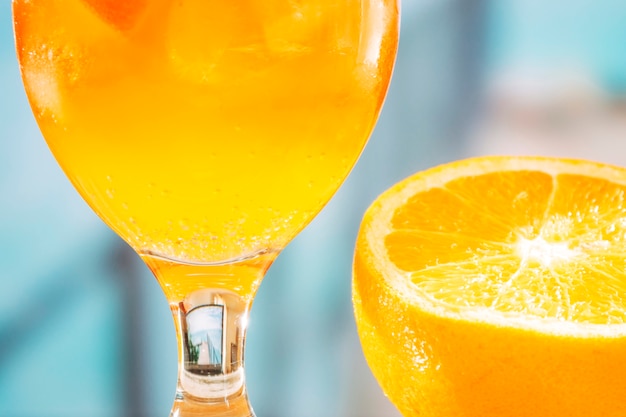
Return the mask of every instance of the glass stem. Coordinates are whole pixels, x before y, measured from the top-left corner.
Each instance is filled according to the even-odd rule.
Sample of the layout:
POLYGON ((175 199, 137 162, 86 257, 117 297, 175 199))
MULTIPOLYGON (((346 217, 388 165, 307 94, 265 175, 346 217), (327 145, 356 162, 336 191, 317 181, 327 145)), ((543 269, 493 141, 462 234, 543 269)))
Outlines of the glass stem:
POLYGON ((217 416, 250 417, 255 416, 247 398, 244 369, 244 348, 250 303, 245 301, 238 294, 225 290, 205 289, 193 292, 181 302, 171 305, 178 336, 179 366, 176 397, 171 416, 176 417, 203 415, 217 416))
POLYGON ((178 379, 176 396, 170 417, 255 417, 247 397, 244 369, 244 349, 250 308, 258 286, 277 254, 273 252, 262 252, 251 256, 214 264, 185 263, 149 254, 141 255, 158 280, 170 304, 178 337, 178 379))

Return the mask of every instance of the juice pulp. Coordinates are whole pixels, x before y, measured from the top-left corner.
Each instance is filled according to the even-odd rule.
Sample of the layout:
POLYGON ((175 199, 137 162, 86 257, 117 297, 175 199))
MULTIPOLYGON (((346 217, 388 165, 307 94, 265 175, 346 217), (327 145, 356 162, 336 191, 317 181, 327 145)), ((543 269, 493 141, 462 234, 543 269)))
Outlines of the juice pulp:
POLYGON ((110 0, 17 0, 13 3, 17 48, 26 90, 40 127, 54 155, 78 191, 103 220, 140 253, 149 253, 180 261, 219 262, 267 250, 279 250, 322 208, 350 171, 373 128, 389 82, 397 41, 398 12, 396 2, 336 1, 295 1, 135 0, 126 2, 110 0))

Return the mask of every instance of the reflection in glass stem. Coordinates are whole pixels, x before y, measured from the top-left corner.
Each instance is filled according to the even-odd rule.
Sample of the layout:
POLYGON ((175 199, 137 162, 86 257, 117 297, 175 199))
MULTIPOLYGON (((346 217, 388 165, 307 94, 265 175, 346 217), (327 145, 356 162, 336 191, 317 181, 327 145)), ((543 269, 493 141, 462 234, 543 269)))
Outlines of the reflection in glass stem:
POLYGON ((187 313, 186 320, 186 327, 184 330, 186 352, 185 365, 185 369, 192 373, 202 375, 214 375, 223 373, 223 340, 224 318, 224 307, 221 305, 204 305, 193 309, 187 313))
POLYGON ((204 289, 192 293, 176 306, 178 323, 182 331, 182 371, 180 376, 178 393, 179 398, 186 397, 209 401, 241 394, 244 388, 242 360, 246 326, 249 306, 242 298, 235 293, 220 289, 204 289))

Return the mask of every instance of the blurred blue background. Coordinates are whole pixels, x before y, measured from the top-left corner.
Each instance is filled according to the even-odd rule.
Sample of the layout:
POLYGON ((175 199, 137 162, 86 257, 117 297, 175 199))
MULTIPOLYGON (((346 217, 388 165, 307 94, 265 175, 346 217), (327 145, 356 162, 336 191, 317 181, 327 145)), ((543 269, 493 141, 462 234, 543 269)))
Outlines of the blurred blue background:
MULTIPOLYGON (((377 386, 363 358, 356 333, 350 298, 352 248, 362 213, 377 195, 394 183, 420 169, 466 156, 490 153, 523 153, 583 156, 618 163, 626 163, 626 114, 623 97, 626 92, 626 2, 620 0, 591 1, 487 0, 406 0, 403 4, 401 40, 395 73, 383 112, 364 154, 344 186, 317 219, 283 252, 263 282, 253 308, 247 348, 248 386, 252 403, 259 417, 393 417, 398 415, 377 386)), ((146 267, 84 204, 57 166, 37 128, 23 92, 14 51, 9 0, 0 0, 0 416, 27 417, 167 416, 172 403, 176 377, 176 349, 174 328, 165 299, 146 267)))

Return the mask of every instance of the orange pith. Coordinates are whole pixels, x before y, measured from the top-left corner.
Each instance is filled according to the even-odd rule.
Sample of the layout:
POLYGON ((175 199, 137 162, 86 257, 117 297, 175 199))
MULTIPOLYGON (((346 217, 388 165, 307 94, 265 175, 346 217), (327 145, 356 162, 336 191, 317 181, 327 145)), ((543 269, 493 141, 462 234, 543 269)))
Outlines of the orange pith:
POLYGON ((358 327, 366 359, 387 395, 405 415, 486 417, 491 416, 626 416, 626 384, 622 376, 626 368, 626 169, 582 161, 535 158, 484 157, 457 162, 420 173, 391 188, 370 207, 363 220, 355 256, 353 293, 358 327))

